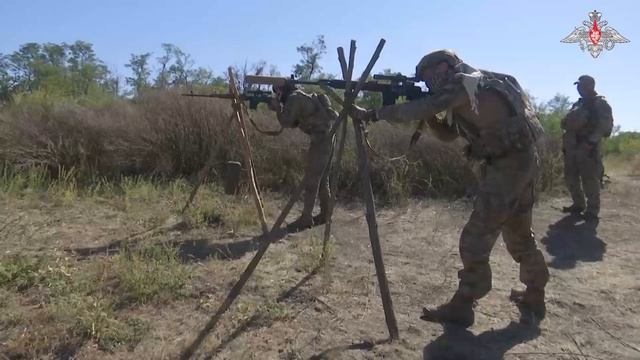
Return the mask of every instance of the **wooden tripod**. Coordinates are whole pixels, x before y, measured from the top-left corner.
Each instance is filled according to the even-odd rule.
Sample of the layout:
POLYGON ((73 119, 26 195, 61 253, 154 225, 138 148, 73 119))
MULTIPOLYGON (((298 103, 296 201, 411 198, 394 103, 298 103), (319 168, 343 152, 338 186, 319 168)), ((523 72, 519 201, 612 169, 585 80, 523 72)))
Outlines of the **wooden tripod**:
MULTIPOLYGON (((244 119, 240 106, 241 101, 236 85, 236 79, 229 68, 229 81, 230 93, 234 95, 232 102, 236 120, 239 126, 244 147, 244 155, 250 182, 250 187, 261 219, 263 234, 259 249, 232 288, 216 312, 196 339, 182 352, 181 359, 190 358, 209 332, 213 330, 223 315, 227 311, 238 296, 258 265, 291 209, 302 193, 303 183, 299 184, 288 202, 281 212, 270 231, 267 230, 262 204, 254 171, 250 145, 248 141, 244 119)), ((356 136, 357 151, 362 187, 362 194, 366 204, 366 215, 376 271, 382 299, 386 322, 391 340, 399 339, 399 334, 383 262, 378 232, 373 195, 370 176, 369 162, 365 148, 362 123, 354 118, 353 123, 356 136)), ((344 54, 344 50, 340 47, 338 53, 343 75, 343 79, 347 82, 343 102, 343 107, 335 127, 341 130, 341 136, 336 161, 337 169, 340 165, 345 145, 347 120, 354 102, 364 83, 368 77, 383 48, 385 40, 381 39, 368 65, 356 85, 353 89, 351 78, 354 66, 356 43, 352 39, 350 49, 349 64, 347 65, 344 54)), ((331 186, 331 198, 327 220, 325 227, 322 261, 326 261, 326 253, 328 242, 330 238, 331 220, 335 199, 336 186, 334 181, 331 186)))

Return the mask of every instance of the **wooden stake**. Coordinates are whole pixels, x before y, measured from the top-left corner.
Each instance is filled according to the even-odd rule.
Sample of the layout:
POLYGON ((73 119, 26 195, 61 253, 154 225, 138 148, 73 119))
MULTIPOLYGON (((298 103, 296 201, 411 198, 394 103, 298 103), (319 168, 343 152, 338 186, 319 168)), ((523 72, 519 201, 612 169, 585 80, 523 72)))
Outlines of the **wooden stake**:
POLYGON ((241 107, 242 103, 236 85, 236 81, 231 67, 228 68, 230 94, 234 96, 232 103, 235 119, 238 123, 244 148, 243 154, 245 159, 245 164, 250 184, 251 189, 258 212, 259 219, 261 223, 263 234, 267 234, 269 230, 264 213, 264 207, 260 196, 254 169, 250 144, 248 140, 245 123, 241 107))
MULTIPOLYGON (((345 104, 330 88, 320 85, 326 93, 327 93, 343 107, 336 125, 336 129, 341 129, 341 135, 334 168, 329 167, 327 170, 333 170, 330 179, 330 197, 325 226, 322 251, 320 263, 322 265, 326 263, 328 254, 328 246, 330 239, 332 219, 336 196, 337 188, 337 176, 340 172, 341 163, 347 134, 347 124, 349 113, 349 108, 344 106, 345 104)), ((342 47, 337 48, 341 67, 343 70, 343 77, 346 81, 345 86, 345 94, 351 93, 351 74, 353 70, 353 61, 349 62, 349 68, 344 61, 344 51, 342 47)), ((351 40, 351 47, 350 60, 355 56, 355 41, 351 40)))
MULTIPOLYGON (((395 340, 399 339, 399 333, 385 270, 380 243, 377 225, 373 192, 371 184, 369 160, 365 148, 363 131, 363 127, 361 121, 357 119, 353 119, 353 124, 355 132, 360 175, 362 184, 362 193, 366 206, 366 216, 372 250, 383 306, 385 317, 391 340, 395 340)), ((356 97, 366 81, 382 50, 385 40, 381 39, 369 63, 363 72, 353 92, 351 93, 345 93, 345 107, 349 112, 356 97)), ((343 65, 346 63, 343 52, 339 52, 339 60, 342 67, 342 72, 350 77, 350 72, 354 69, 345 69, 343 65)), ((355 42, 352 40, 350 58, 350 65, 352 64, 355 50, 355 42)), ((351 78, 343 78, 348 82, 351 78)))

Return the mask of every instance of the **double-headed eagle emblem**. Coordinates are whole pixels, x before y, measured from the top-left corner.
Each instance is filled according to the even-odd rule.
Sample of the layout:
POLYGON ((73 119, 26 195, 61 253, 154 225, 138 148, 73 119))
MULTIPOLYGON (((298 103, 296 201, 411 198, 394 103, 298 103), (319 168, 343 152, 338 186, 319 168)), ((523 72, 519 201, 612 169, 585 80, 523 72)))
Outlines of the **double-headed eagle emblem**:
POLYGON ((608 50, 612 50, 616 43, 626 43, 630 42, 613 28, 609 26, 607 21, 601 20, 603 14, 595 10, 589 13, 589 20, 583 21, 582 26, 576 27, 570 35, 560 41, 564 43, 578 43, 581 50, 583 51, 587 50, 591 54, 593 58, 597 58, 604 49, 608 50))

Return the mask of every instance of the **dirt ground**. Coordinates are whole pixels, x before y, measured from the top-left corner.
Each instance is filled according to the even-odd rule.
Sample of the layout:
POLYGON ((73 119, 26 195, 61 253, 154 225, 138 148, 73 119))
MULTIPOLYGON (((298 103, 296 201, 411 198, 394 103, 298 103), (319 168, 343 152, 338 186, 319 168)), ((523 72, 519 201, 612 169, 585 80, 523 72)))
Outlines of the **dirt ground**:
MULTIPOLYGON (((640 359, 640 283, 637 271, 640 263, 640 245, 637 234, 640 222, 640 180, 616 175, 603 193, 601 221, 596 233, 582 222, 562 215, 559 209, 569 201, 566 197, 542 198, 535 209, 534 228, 538 243, 549 263, 551 276, 548 286, 547 316, 538 329, 518 324, 518 311, 508 298, 511 288, 519 287, 517 265, 509 256, 501 239, 497 242, 492 256, 493 290, 478 304, 475 324, 467 330, 425 322, 419 319, 422 306, 445 302, 455 290, 460 263, 457 246, 460 231, 471 209, 470 201, 417 200, 402 208, 381 209, 378 214, 379 231, 401 340, 390 344, 384 341, 387 334, 363 211, 357 204, 335 209, 331 262, 324 268, 316 269, 323 227, 287 236, 272 245, 235 304, 212 332, 202 332, 208 321, 255 252, 258 243, 250 232, 232 235, 213 229, 171 232, 168 236, 180 249, 186 260, 200 268, 189 297, 161 305, 146 305, 125 309, 149 321, 151 330, 134 349, 105 354, 88 341, 72 356, 77 359, 175 359, 187 348, 194 350, 194 359, 438 359, 449 360, 494 359, 640 359), (268 316, 255 310, 265 304, 268 316)), ((22 243, 2 243, 3 254, 19 248, 33 252, 47 252, 72 247, 78 260, 103 255, 116 239, 144 228, 144 223, 131 227, 118 209, 95 204, 71 208, 67 213, 48 210, 46 206, 22 211, 46 226, 29 230, 40 235, 26 234, 22 243)), ((3 211, 15 216, 17 205, 5 202, 3 211)))

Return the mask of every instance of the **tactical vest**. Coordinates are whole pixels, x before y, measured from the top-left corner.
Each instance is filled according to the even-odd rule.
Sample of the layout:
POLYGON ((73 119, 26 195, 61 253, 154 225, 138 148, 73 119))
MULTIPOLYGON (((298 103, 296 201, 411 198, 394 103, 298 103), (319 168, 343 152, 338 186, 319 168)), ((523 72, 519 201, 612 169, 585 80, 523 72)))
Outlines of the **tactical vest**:
POLYGON ((544 131, 530 103, 526 94, 514 77, 510 75, 483 70, 477 70, 481 73, 478 83, 478 89, 488 89, 493 91, 503 98, 510 107, 513 115, 503 120, 495 130, 481 134, 475 134, 471 140, 472 156, 479 158, 496 158, 514 151, 524 151, 535 145, 538 140, 542 138, 544 131))
POLYGON ((544 134, 544 130, 535 113, 530 103, 527 95, 513 76, 506 74, 498 73, 484 70, 480 70, 484 76, 484 80, 481 85, 494 90, 501 94, 506 101, 510 104, 513 112, 524 121, 533 142, 541 138, 544 134))
POLYGON ((308 94, 298 90, 295 94, 309 99, 312 105, 306 107, 306 114, 304 114, 297 125, 300 129, 307 134, 329 133, 337 117, 337 113, 331 108, 329 98, 323 94, 308 94))
MULTIPOLYGON (((578 102, 587 112, 587 119, 585 127, 584 132, 581 132, 580 136, 586 138, 593 134, 599 125, 598 122, 603 120, 598 118, 596 107, 596 102, 600 100, 604 100, 604 96, 598 95, 596 97, 591 99, 587 99, 581 98, 578 102)), ((613 122, 610 122, 606 124, 607 126, 607 132, 602 135, 605 137, 610 137, 612 130, 613 126, 613 122)))

